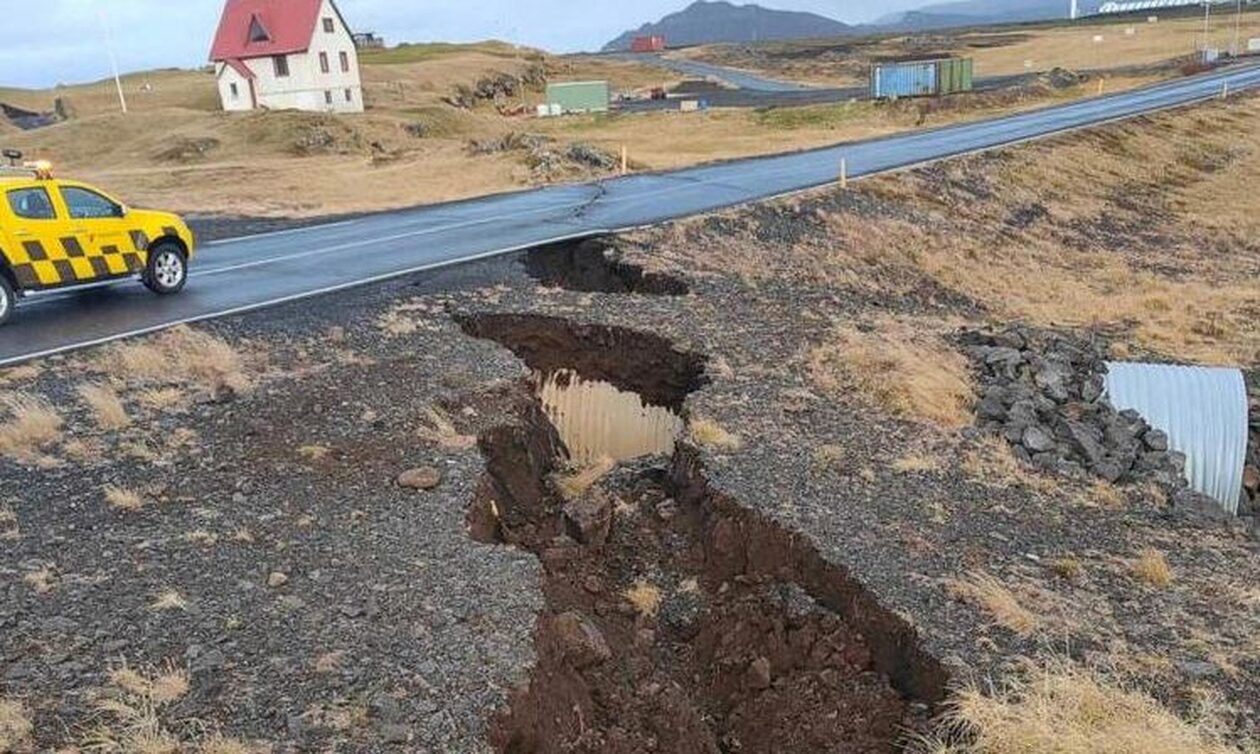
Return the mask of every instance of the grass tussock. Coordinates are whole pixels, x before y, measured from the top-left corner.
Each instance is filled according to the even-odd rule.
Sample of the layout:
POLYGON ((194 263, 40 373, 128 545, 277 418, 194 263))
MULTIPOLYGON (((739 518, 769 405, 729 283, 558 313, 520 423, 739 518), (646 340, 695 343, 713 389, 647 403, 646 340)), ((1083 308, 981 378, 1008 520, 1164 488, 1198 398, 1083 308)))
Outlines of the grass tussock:
POLYGON ((1143 582, 1153 587, 1162 589, 1171 585, 1174 580, 1174 573, 1165 555, 1161 552, 1152 548, 1147 548, 1142 551, 1137 559, 1131 563, 1131 568, 1134 576, 1143 582))
MULTIPOLYGON (((113 381, 129 385, 141 384, 149 388, 143 393, 154 406, 171 406, 176 404, 174 395, 169 391, 175 388, 193 389, 215 396, 226 391, 243 392, 251 388, 253 380, 245 356, 224 340, 208 332, 182 326, 143 340, 115 345, 98 362, 99 370, 113 381)), ((184 394, 182 402, 188 402, 191 396, 184 394)))
POLYGON ((55 571, 51 568, 47 566, 24 574, 23 581, 36 593, 42 595, 50 593, 55 588, 57 581, 57 576, 55 571))
POLYGON ((590 465, 567 474, 557 474, 553 476, 553 483, 558 492, 567 500, 577 500, 584 496, 593 487, 616 468, 616 460, 606 456, 599 459, 590 465))
POLYGON ((969 368, 965 358, 936 335, 924 332, 922 325, 885 319, 868 330, 844 325, 836 327, 829 341, 815 348, 809 355, 808 364, 811 379, 821 389, 832 394, 855 391, 899 417, 926 422, 950 429, 966 426, 973 420, 971 407, 974 397, 969 368))
POLYGON ((623 595, 631 604, 639 614, 648 617, 652 617, 658 614, 663 598, 661 591, 658 587, 647 582, 641 581, 625 591, 623 595))
POLYGON ((1021 636, 1030 636, 1038 631, 1042 624, 1041 618, 1020 603, 1016 595, 996 578, 988 574, 980 573, 970 573, 965 578, 951 580, 946 583, 946 590, 957 598, 962 599, 980 608, 990 615, 995 623, 1021 636))
POLYGON ((10 752, 19 752, 29 750, 34 729, 29 709, 21 702, 15 699, 0 698, 0 751, 6 754, 10 752))
POLYGON ((1014 679, 991 694, 973 686, 955 694, 939 739, 914 748, 925 754, 1242 754, 1220 741, 1210 714, 1201 714, 1197 720, 1183 720, 1146 694, 1119 686, 1096 673, 1064 664, 1056 664, 1014 679), (968 741, 960 744, 946 744, 947 740, 968 741))
POLYGON ((188 607, 188 601, 175 589, 167 589, 158 594, 150 604, 149 609, 156 612, 184 610, 188 607))
POLYGON ((140 494, 130 489, 112 485, 108 485, 103 490, 104 497, 108 505, 115 510, 127 513, 133 513, 142 510, 145 506, 145 500, 140 494))
POLYGON ((697 445, 723 451, 736 451, 743 447, 743 439, 738 435, 730 432, 713 420, 705 418, 697 418, 690 421, 689 432, 691 438, 697 445))
POLYGON ((95 423, 103 430, 107 431, 124 429, 131 424, 131 419, 123 403, 115 390, 110 386, 94 383, 80 385, 77 389, 79 396, 88 408, 95 423))
POLYGON ((169 663, 161 668, 147 674, 124 666, 107 674, 111 685, 96 705, 100 722, 83 737, 81 749, 106 754, 262 754, 270 749, 252 745, 214 733, 205 733, 207 727, 199 721, 179 721, 179 728, 196 733, 190 741, 168 728, 168 710, 191 691, 190 677, 186 670, 169 663))
POLYGON ((169 663, 164 669, 148 675, 127 667, 120 668, 111 672, 109 676, 111 682, 126 693, 133 696, 146 698, 159 705, 170 704, 184 697, 190 689, 189 675, 187 671, 169 663))
POLYGON ((38 456, 39 452, 59 440, 64 422, 59 413, 42 397, 19 393, 4 396, 0 401, 9 416, 0 426, 0 454, 8 456, 20 462, 29 462, 38 456))

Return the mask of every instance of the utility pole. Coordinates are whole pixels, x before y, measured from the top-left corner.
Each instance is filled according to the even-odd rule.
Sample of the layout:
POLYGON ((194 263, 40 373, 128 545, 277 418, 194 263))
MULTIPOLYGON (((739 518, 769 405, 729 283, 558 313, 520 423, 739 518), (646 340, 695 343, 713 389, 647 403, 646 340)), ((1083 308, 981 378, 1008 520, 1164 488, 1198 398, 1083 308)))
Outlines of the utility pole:
POLYGON ((122 84, 118 65, 113 46, 109 23, 106 12, 106 6, 101 4, 99 11, 105 42, 113 73, 122 113, 127 115, 128 107, 122 84))
POLYGON ((1243 0, 1237 0, 1237 7, 1233 46, 1231 52, 1233 57, 1237 57, 1242 54, 1241 41, 1241 24, 1242 18, 1243 0))
POLYGON ((1074 21, 1078 20, 1079 16, 1079 0, 1071 0, 1070 7, 1070 19, 1074 21))
POLYGON ((1206 0, 1204 4, 1205 8, 1205 18, 1204 33, 1203 50, 1206 58, 1206 54, 1210 46, 1210 25, 1211 17, 1210 13, 1212 4, 1211 0, 1206 0))

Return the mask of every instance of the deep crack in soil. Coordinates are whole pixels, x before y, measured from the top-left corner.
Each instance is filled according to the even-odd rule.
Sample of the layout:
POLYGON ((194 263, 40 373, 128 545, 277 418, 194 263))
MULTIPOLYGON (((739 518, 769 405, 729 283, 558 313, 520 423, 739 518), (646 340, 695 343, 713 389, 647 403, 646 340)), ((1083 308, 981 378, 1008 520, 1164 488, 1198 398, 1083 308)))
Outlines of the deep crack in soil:
POLYGON ((615 257, 613 245, 606 238, 589 238, 540 246, 529 250, 524 259, 526 272, 544 285, 580 292, 597 292, 623 294, 634 293, 652 295, 679 296, 689 293, 689 286, 683 281, 665 274, 645 272, 642 267, 624 262, 615 257))
MULTIPOLYGON (((936 704, 944 698, 947 677, 940 663, 920 649, 914 629, 883 607, 842 568, 827 562, 809 542, 712 489, 705 478, 699 451, 681 443, 670 458, 647 458, 625 464, 587 488, 562 494, 555 482, 568 452, 537 398, 523 395, 518 424, 493 428, 479 438, 488 468, 469 512, 471 535, 481 541, 511 544, 532 552, 542 561, 545 608, 534 631, 537 660, 529 682, 491 722, 490 742, 501 752, 896 752, 908 733, 924 730, 936 704)), ((705 383, 703 358, 677 350, 658 336, 621 329, 579 325, 555 318, 498 315, 463 317, 464 330, 508 347, 536 371, 572 370, 584 379, 599 379, 683 414, 686 397, 705 383)))

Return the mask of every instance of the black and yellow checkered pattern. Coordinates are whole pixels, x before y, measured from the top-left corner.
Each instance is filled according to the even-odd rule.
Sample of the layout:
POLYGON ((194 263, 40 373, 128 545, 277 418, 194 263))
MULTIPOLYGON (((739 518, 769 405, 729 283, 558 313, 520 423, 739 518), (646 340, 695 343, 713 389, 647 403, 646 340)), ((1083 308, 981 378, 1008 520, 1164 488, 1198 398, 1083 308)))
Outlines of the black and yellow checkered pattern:
POLYGON ((18 286, 23 289, 36 289, 91 282, 109 278, 139 273, 145 266, 149 241, 147 234, 139 230, 129 232, 130 248, 126 249, 113 245, 106 245, 96 248, 85 249, 76 237, 64 237, 52 244, 37 240, 24 241, 18 248, 0 250, 8 260, 18 286))

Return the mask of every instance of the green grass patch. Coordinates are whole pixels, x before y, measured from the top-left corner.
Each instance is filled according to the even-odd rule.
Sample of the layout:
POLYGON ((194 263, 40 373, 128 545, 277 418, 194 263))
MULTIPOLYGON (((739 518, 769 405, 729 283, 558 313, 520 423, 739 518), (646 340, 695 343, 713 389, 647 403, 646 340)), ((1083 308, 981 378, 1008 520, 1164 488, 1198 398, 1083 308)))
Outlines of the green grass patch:
POLYGON ((395 47, 382 50, 365 50, 360 52, 361 61, 366 64, 406 64, 424 62, 462 53, 477 53, 504 58, 521 58, 532 59, 541 56, 538 52, 525 48, 519 48, 509 43, 496 40, 491 40, 483 42, 464 44, 440 42, 411 44, 403 43, 395 47))
POLYGON ((852 102, 832 105, 823 105, 788 108, 764 108, 754 111, 753 118, 758 125, 769 128, 784 130, 813 129, 838 129, 848 125, 854 121, 866 118, 874 113, 876 105, 869 102, 852 102))

